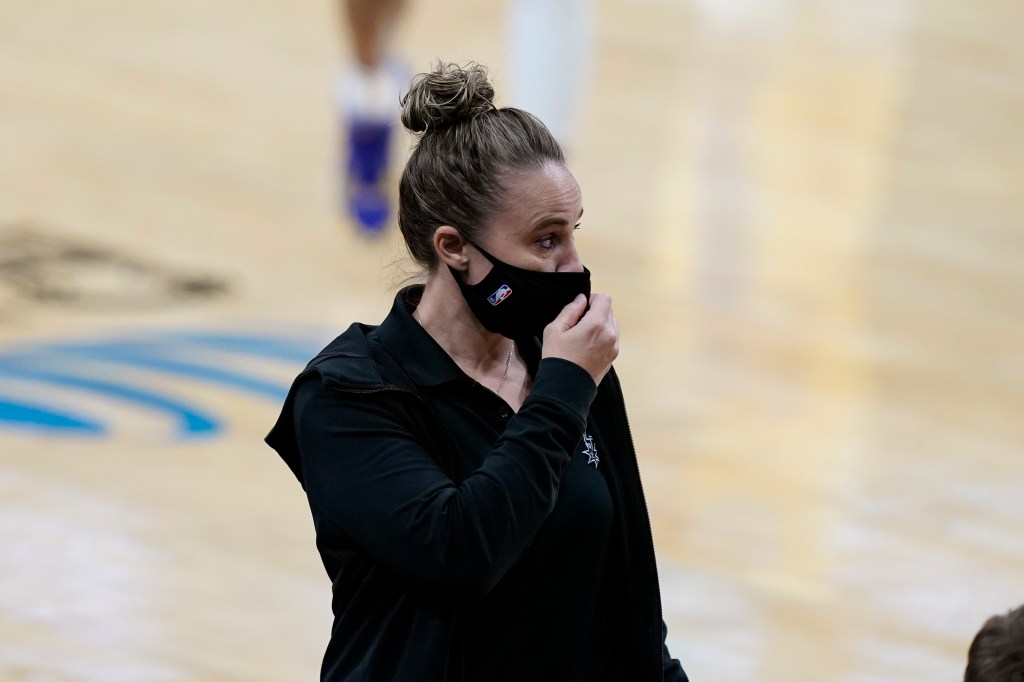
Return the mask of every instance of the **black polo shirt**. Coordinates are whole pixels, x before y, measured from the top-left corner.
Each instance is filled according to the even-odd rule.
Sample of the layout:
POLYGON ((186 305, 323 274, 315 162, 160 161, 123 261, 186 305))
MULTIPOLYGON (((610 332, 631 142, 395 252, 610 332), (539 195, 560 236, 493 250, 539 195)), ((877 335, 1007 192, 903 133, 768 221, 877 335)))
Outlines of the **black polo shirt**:
MULTIPOLYGON (((588 429, 560 476, 556 506, 519 559, 483 601, 467 606, 462 622, 465 645, 467 681, 494 682, 593 681, 614 668, 608 654, 614 647, 611 627, 600 610, 608 545, 613 519, 612 499, 599 462, 603 456, 588 429)), ((401 316, 397 331, 405 337, 402 365, 432 403, 442 424, 451 435, 457 451, 454 455, 456 484, 481 466, 515 414, 502 397, 470 378, 411 316, 411 301, 407 316, 401 316)), ((531 376, 535 376, 540 359, 540 345, 533 339, 516 344, 531 376)))
POLYGON ((309 500, 321 558, 332 583, 334 621, 321 672, 322 680, 584 680, 596 682, 685 681, 686 675, 665 648, 653 547, 621 390, 613 370, 597 388, 582 367, 554 357, 537 361, 538 344, 520 346, 535 381, 518 415, 502 416, 503 405, 474 386, 411 317, 415 288, 400 291, 390 314, 379 327, 354 324, 319 353, 293 383, 278 420, 266 438, 297 477, 309 500), (471 446, 489 442, 489 450, 471 446))

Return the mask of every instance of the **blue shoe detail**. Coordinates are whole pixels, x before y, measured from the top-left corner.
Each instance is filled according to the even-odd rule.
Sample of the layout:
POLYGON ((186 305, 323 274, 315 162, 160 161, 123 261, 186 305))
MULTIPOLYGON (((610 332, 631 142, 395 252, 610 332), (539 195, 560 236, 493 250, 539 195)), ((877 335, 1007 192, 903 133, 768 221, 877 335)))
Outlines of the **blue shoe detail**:
POLYGON ((354 188, 349 197, 349 210, 367 232, 378 233, 386 227, 391 213, 389 200, 381 185, 364 185, 354 188))
POLYGON ((368 232, 379 233, 387 224, 391 214, 391 209, 387 186, 393 124, 355 120, 349 123, 348 132, 349 153, 346 174, 346 192, 349 213, 355 218, 361 228, 368 232))

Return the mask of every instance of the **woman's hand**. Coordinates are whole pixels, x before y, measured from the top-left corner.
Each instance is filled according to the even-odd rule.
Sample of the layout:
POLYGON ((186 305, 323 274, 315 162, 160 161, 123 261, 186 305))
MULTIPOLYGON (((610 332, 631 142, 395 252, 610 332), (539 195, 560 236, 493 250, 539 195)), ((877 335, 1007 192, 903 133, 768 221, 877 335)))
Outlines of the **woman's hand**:
POLYGON ((560 314, 544 329, 542 357, 562 358, 581 366, 591 375, 596 384, 600 383, 619 353, 619 328, 612 312, 611 298, 607 294, 592 293, 590 297, 590 307, 587 311, 587 298, 582 294, 564 308, 560 314))

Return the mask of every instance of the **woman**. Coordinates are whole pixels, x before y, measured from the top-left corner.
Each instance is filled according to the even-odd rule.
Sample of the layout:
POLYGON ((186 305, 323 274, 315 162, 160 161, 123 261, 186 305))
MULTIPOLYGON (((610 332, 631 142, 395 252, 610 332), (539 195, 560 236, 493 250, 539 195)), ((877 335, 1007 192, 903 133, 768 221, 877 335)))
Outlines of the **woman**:
POLYGON ((685 681, 687 676, 664 647, 664 630, 651 533, 621 392, 611 365, 618 352, 618 331, 608 295, 590 292, 590 277, 574 246, 573 233, 583 212, 580 191, 555 140, 537 118, 514 108, 496 109, 484 68, 441 65, 417 77, 403 102, 403 124, 420 138, 400 181, 399 223, 410 253, 427 271, 426 285, 402 289, 381 326, 353 325, 311 361, 292 387, 279 420, 267 439, 303 484, 312 510, 320 554, 333 584, 334 625, 322 668, 322 680, 471 681, 685 681))

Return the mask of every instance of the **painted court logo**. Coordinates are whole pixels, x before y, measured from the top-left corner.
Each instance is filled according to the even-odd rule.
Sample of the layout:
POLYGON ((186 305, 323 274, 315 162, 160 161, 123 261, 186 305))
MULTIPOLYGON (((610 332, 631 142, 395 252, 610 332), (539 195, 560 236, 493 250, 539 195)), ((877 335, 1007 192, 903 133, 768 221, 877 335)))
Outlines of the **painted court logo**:
POLYGON ((490 295, 487 300, 492 306, 496 306, 510 296, 512 292, 511 288, 507 285, 502 284, 492 295, 490 295))
POLYGON ((231 415, 220 408, 240 397, 261 399, 278 406, 289 390, 280 377, 303 365, 328 335, 315 327, 295 335, 244 328, 240 330, 208 330, 170 329, 78 340, 35 341, 21 345, 0 344, 0 450, 6 430, 64 436, 116 436, 140 414, 164 419, 167 432, 174 438, 194 439, 215 436, 230 428, 231 415), (252 358, 260 360, 254 369, 252 358))

